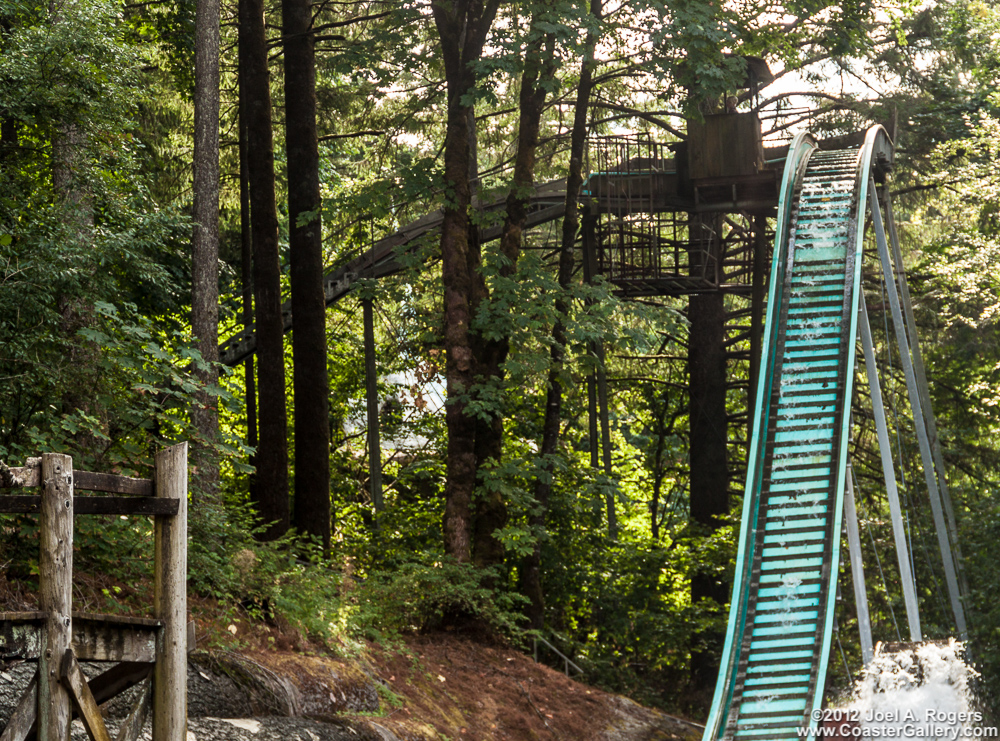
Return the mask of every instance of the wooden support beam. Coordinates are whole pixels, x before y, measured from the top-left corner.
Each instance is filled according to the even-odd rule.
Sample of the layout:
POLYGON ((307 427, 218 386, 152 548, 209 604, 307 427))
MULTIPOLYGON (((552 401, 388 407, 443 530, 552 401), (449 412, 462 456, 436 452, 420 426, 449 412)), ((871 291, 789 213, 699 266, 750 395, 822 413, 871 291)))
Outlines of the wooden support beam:
MULTIPOLYGON (((583 253, 583 265, 584 281, 588 284, 592 282, 598 270, 596 251, 597 236, 596 231, 597 220, 589 208, 585 208, 581 220, 581 229, 583 253)), ((600 465, 600 437, 598 415, 597 371, 589 375, 587 380, 588 390, 588 410, 590 463, 591 467, 597 469, 600 465)))
POLYGON ((38 724, 40 741, 65 741, 70 735, 71 704, 69 694, 59 681, 58 667, 64 653, 70 648, 72 637, 71 601, 72 594, 73 520, 73 473, 71 456, 48 453, 42 456, 41 470, 43 483, 40 514, 39 601, 41 611, 46 613, 43 647, 39 661, 38 724))
MULTIPOLYGON (((83 471, 75 471, 74 476, 74 488, 78 490, 95 491, 129 496, 150 497, 154 495, 152 479, 134 478, 112 474, 83 471)), ((29 458, 23 467, 9 468, 9 478, 0 481, 0 488, 37 488, 42 485, 41 458, 29 458)))
POLYGON ((98 705, 74 655, 72 649, 67 648, 60 663, 59 676, 60 680, 68 690, 85 728, 92 741, 111 741, 98 705))
POLYGON ((960 641, 968 638, 967 626, 953 550, 949 537, 939 483, 935 470, 929 432, 921 398, 929 398, 929 394, 921 394, 917 384, 910 341, 907 334, 888 245, 874 178, 869 177, 870 211, 883 273, 883 283, 890 307, 900 360, 904 373, 910 405, 936 532, 943 563, 946 584, 960 641))
POLYGON ((155 523, 155 564, 154 613, 163 624, 159 654, 154 671, 152 741, 186 741, 187 730, 186 705, 187 639, 186 590, 187 577, 186 558, 187 519, 187 442, 157 452, 155 463, 156 497, 176 499, 179 503, 177 515, 157 517, 155 523))
POLYGON ((846 526, 857 617, 860 637, 863 665, 867 667, 874 657, 873 647, 872 628, 866 589, 858 520, 855 502, 853 466, 848 462, 844 500, 844 522, 846 526))
POLYGON ((80 471, 75 474, 75 488, 79 490, 96 491, 128 496, 147 497, 155 496, 152 479, 133 478, 112 474, 80 471))
MULTIPOLYGON (((588 380, 588 389, 591 466, 597 469, 599 449, 603 454, 603 466, 606 475, 610 478, 613 472, 608 407, 608 393, 603 342, 597 341, 591 346, 597 360, 597 367, 594 374, 588 380), (598 421, 600 425, 600 434, 598 434, 598 421), (599 436, 602 444, 597 443, 599 436)), ((589 210, 584 212, 581 224, 583 251, 583 269, 585 282, 590 283, 598 273, 596 228, 597 220, 589 210)), ((609 538, 617 539, 618 531, 614 497, 616 492, 609 490, 605 502, 607 515, 609 538)))
MULTIPOLYGON (((95 702, 99 705, 148 678, 152 671, 152 664, 123 662, 90 680, 89 686, 95 702)), ((37 708, 37 690, 38 674, 36 671, 23 693, 3 732, 0 736, 0 741, 24 741, 33 737, 36 730, 37 708)), ((147 697, 145 711, 148 715, 150 686, 148 682, 143 694, 147 697)), ((128 741, 136 741, 134 736, 128 741)))
POLYGON ((889 506, 900 577, 909 627, 911 642, 921 642, 922 634, 915 582, 913 578, 909 551, 896 479, 892 445, 889 433, 876 362, 874 347, 865 301, 860 301, 858 325, 865 361, 865 369, 869 384, 869 389, 887 498, 889 506))
POLYGON ((148 678, 153 670, 153 665, 148 663, 128 662, 123 662, 93 678, 89 683, 92 693, 99 704, 105 702, 148 678))
POLYGON ((755 215, 752 222, 753 236, 753 264, 751 282, 750 333, 750 373, 748 398, 747 439, 751 439, 753 432, 752 426, 760 375, 761 352, 763 341, 763 332, 766 304, 767 274, 769 267, 767 232, 767 220, 763 216, 755 215))
POLYGON ((37 696, 38 672, 36 671, 22 695, 3 732, 0 736, 0 741, 24 741, 35 727, 37 715, 37 696))
MULTIPOLYGON (((690 473, 689 502, 690 520, 713 532, 722 527, 730 510, 729 488, 726 353, 723 346, 726 314, 723 293, 709 293, 690 296, 688 317, 691 322, 689 332, 689 457, 690 473)), ((718 658, 725 635, 707 630, 692 636, 691 676, 693 684, 701 692, 712 693, 719 670, 718 658)), ((708 600, 723 606, 729 597, 730 587, 725 576, 708 573, 694 573, 691 578, 691 600, 693 605, 708 600)), ((718 228, 712 228, 709 233, 718 234, 718 228)), ((717 243, 713 236, 713 250, 717 243)))
POLYGON ((24 741, 37 735, 38 741, 68 741, 74 705, 93 741, 111 741, 98 705, 155 673, 155 690, 148 681, 141 698, 117 736, 122 741, 133 741, 139 736, 151 703, 155 703, 153 741, 186 741, 186 681, 187 655, 195 641, 186 616, 187 443, 160 452, 156 457, 155 497, 152 481, 79 471, 75 481, 84 489, 111 492, 119 496, 75 497, 72 458, 59 454, 46 454, 15 470, 0 464, 0 488, 41 488, 41 496, 0 496, 0 511, 40 513, 39 611, 28 613, 0 613, 0 646, 8 656, 13 649, 19 656, 37 658, 39 667, 0 737, 0 741, 24 741), (159 619, 78 616, 74 622, 72 602, 73 513, 151 514, 156 516, 154 609, 159 619), (88 683, 79 667, 78 658, 123 662, 88 683))
MULTIPOLYGON (((151 663, 155 661, 156 642, 161 622, 153 619, 97 615, 73 612, 71 646, 78 660, 113 662, 130 662, 151 663)), ((44 651, 46 614, 41 612, 26 612, 22 613, 0 613, 0 650, 7 659, 38 660, 44 651)))
MULTIPOLYGON (((177 501, 165 498, 106 496, 74 496, 74 515, 174 515, 177 511, 177 501)), ((41 508, 41 499, 34 495, 8 495, 0 497, 0 513, 39 513, 41 508)))
MULTIPOLYGON (((596 374, 597 398, 598 402, 602 444, 601 448, 604 473, 610 480, 613 476, 612 447, 610 431, 608 389, 605 362, 605 354, 603 342, 599 341, 593 344, 598 362, 596 374)), ((615 503, 616 487, 609 486, 606 495, 606 506, 608 535, 613 540, 618 538, 618 527, 615 503)))
POLYGON ((141 732, 147 716, 151 707, 152 695, 150 682, 147 680, 138 699, 127 718, 120 727, 115 741, 137 741, 141 732))

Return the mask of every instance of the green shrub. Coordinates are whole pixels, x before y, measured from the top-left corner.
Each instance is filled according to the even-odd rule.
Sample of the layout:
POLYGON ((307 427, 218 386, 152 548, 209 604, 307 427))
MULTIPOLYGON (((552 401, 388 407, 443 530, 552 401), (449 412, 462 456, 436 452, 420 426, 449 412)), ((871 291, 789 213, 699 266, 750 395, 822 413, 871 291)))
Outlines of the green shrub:
POLYGON ((378 639, 405 632, 445 629, 469 629, 487 633, 492 636, 515 640, 522 635, 520 610, 525 600, 519 595, 490 587, 496 574, 451 559, 430 556, 429 563, 408 562, 391 572, 376 572, 356 592, 357 606, 351 622, 354 629, 369 638, 378 639))

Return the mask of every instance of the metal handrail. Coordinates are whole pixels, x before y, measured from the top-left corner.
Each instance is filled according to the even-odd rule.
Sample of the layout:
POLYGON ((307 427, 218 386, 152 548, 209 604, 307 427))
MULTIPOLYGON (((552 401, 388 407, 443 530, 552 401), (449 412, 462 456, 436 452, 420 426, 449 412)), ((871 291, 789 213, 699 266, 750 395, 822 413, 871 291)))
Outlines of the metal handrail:
POLYGON ((536 636, 533 639, 534 661, 539 664, 538 653, 538 643, 541 642, 561 658, 564 660, 565 673, 568 678, 570 676, 569 669, 571 666, 580 674, 584 674, 584 670, 571 660, 551 643, 544 638, 536 636))

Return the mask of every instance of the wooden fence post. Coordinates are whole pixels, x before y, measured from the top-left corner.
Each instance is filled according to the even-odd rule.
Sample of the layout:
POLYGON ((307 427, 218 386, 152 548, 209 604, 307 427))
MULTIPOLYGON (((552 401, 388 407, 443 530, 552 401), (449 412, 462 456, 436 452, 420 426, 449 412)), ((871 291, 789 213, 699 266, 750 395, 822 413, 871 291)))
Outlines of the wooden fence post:
POLYGON ((39 527, 40 535, 39 581, 41 611, 46 613, 44 648, 39 659, 38 706, 38 738, 42 741, 67 741, 70 737, 71 701, 68 691, 60 682, 59 667, 65 653, 71 646, 72 632, 73 478, 72 457, 61 454, 47 453, 42 456, 42 486, 39 527))
POLYGON ((187 458, 188 446, 185 442, 157 452, 155 460, 155 496, 176 498, 180 502, 175 516, 157 516, 155 520, 155 574, 154 607, 156 617, 162 622, 160 649, 154 672, 153 693, 153 722, 152 741, 185 741, 187 736, 186 695, 187 661, 186 592, 187 570, 186 558, 187 520, 187 458))

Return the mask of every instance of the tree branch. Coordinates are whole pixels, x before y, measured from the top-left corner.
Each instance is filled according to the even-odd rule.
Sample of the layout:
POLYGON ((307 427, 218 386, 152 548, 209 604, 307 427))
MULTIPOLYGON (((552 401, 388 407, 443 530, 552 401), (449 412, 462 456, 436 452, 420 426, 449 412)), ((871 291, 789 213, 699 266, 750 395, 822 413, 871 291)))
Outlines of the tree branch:
POLYGON ((596 101, 592 101, 590 105, 595 108, 602 108, 612 110, 622 111, 626 115, 621 117, 634 117, 642 119, 668 131, 672 134, 680 139, 685 139, 687 136, 663 120, 651 114, 614 103, 596 101))
POLYGON ((363 130, 344 134, 329 134, 318 137, 318 141, 321 142, 338 139, 364 137, 367 136, 380 136, 388 133, 384 130, 363 130))
POLYGON ((391 15, 393 11, 387 11, 380 13, 367 15, 349 19, 324 24, 320 26, 316 26, 312 28, 313 33, 328 30, 334 28, 340 28, 355 24, 373 20, 377 20, 391 15))

